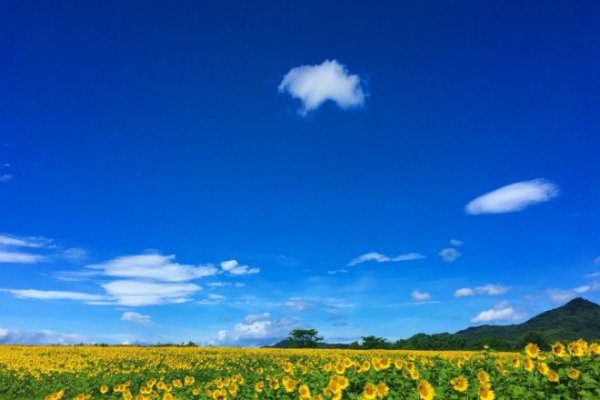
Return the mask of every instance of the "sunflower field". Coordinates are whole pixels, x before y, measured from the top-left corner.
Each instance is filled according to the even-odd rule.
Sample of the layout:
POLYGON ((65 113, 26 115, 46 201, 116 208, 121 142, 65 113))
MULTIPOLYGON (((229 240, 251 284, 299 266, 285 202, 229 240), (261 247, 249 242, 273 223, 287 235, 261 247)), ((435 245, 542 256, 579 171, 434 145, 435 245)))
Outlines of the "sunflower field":
POLYGON ((103 399, 109 400, 178 399, 298 399, 302 400, 355 399, 425 399, 600 399, 600 345, 579 340, 569 343, 555 343, 550 352, 541 352, 535 344, 528 344, 522 353, 498 353, 486 350, 480 352, 370 351, 363 350, 251 349, 185 347, 67 346, 0 346, 0 399, 16 400, 103 399))

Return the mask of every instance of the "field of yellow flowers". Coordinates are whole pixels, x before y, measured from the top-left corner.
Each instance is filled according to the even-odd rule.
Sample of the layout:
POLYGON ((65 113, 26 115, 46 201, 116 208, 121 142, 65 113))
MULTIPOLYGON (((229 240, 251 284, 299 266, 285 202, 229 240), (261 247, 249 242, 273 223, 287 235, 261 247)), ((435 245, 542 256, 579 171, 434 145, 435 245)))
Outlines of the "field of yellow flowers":
POLYGON ((441 352, 248 349, 186 347, 14 346, 0 346, 0 399, 20 400, 97 399, 164 399, 298 399, 302 400, 319 399, 425 399, 600 399, 600 346, 580 340, 567 344, 555 343, 550 352, 544 353, 531 343, 521 353, 469 352, 441 352))

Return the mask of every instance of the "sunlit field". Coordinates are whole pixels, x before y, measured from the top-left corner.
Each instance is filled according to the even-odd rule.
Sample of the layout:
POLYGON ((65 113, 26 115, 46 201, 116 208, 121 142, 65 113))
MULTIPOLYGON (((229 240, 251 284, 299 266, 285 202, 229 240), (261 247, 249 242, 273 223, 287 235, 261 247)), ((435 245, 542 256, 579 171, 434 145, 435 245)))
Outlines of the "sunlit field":
POLYGON ((551 352, 543 353, 534 345, 528 345, 522 353, 462 352, 311 350, 207 348, 189 347, 119 347, 77 346, 73 347, 13 346, 0 346, 0 399, 9 399, 222 399, 406 399, 596 399, 600 398, 600 345, 578 341, 567 344, 555 343, 551 352))

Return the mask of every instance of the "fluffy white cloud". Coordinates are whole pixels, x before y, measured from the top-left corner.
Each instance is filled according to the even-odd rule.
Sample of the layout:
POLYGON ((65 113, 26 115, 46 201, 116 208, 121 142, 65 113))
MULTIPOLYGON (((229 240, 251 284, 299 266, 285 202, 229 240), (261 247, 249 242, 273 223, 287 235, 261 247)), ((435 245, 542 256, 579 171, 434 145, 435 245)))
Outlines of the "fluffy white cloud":
POLYGON ((232 275, 239 276, 255 274, 259 273, 261 269, 255 268, 251 268, 246 265, 241 265, 235 260, 227 260, 229 261, 224 261, 220 263, 222 270, 232 275))
POLYGON ((44 256, 30 253, 26 252, 14 251, 10 251, 0 250, 0 263, 5 263, 28 264, 33 264, 45 261, 48 259, 44 256))
POLYGON ((27 345, 58 344, 74 344, 87 342, 83 336, 76 334, 70 334, 58 333, 50 330, 32 331, 15 330, 0 328, 0 344, 12 344, 27 345))
POLYGON ((459 247, 463 245, 464 243, 463 241, 455 239, 451 239, 450 241, 450 245, 452 246, 459 247))
POLYGON ((92 302, 105 301, 109 300, 108 296, 67 291, 51 291, 28 289, 0 289, 0 291, 9 293, 18 298, 25 299, 48 300, 70 300, 88 302, 92 302))
POLYGON ((102 286, 110 296, 114 299, 114 303, 126 306, 143 306, 186 302, 191 300, 191 296, 203 289, 196 284, 188 283, 147 282, 131 280, 118 280, 102 284, 102 286))
POLYGON ((425 292, 421 292, 417 290, 414 290, 411 294, 413 301, 421 302, 430 300, 431 299, 431 295, 429 293, 425 292))
POLYGON ((220 271, 214 266, 209 264, 196 266, 192 265, 181 264, 174 262, 175 256, 171 255, 167 256, 159 254, 146 254, 140 255, 122 256, 99 264, 87 266, 88 269, 95 270, 101 274, 110 277, 158 281, 171 282, 182 282, 215 275, 220 271))
POLYGON ((491 322, 500 321, 511 321, 516 320, 521 318, 525 315, 518 311, 505 302, 501 302, 493 308, 485 311, 480 312, 480 313, 470 321, 473 323, 491 322))
POLYGON ((365 94, 361 85, 361 81, 359 75, 351 75, 343 65, 334 60, 327 60, 319 65, 305 65, 291 69, 284 77, 279 86, 279 91, 288 93, 302 102, 302 108, 298 111, 303 115, 316 109, 323 103, 328 100, 335 102, 338 106, 344 109, 363 105, 365 100, 365 94))
POLYGON ((444 261, 450 263, 456 261, 462 254, 454 248, 450 247, 448 248, 443 248, 438 254, 443 260, 444 261))
POLYGON ((401 262, 406 261, 417 260, 425 258, 425 256, 419 253, 408 253, 399 255, 394 257, 390 257, 377 252, 370 252, 359 256, 355 258, 348 263, 348 266, 353 266, 370 261, 374 261, 379 263, 394 262, 401 262))
POLYGON ((287 318, 276 320, 272 319, 270 313, 264 313, 260 314, 248 314, 243 321, 236 323, 232 329, 228 330, 222 330, 218 332, 218 342, 222 344, 254 346, 258 346, 275 343, 280 339, 288 335, 290 331, 298 326, 298 319, 287 318))
POLYGON ((148 315, 130 311, 129 311, 122 313, 121 320, 147 326, 152 324, 152 320, 150 316, 148 315))
POLYGON ((482 294, 492 296, 500 295, 505 293, 509 291, 511 287, 495 284, 489 284, 485 285, 472 288, 462 288, 457 290, 454 295, 456 298, 472 296, 476 294, 482 294))
POLYGON ((542 202, 546 202, 556 197, 559 193, 558 187, 554 184, 543 179, 534 179, 536 180, 525 181, 514 183, 502 187, 478 197, 467 204, 465 211, 471 215, 494 213, 506 213, 520 211, 531 205, 542 202))

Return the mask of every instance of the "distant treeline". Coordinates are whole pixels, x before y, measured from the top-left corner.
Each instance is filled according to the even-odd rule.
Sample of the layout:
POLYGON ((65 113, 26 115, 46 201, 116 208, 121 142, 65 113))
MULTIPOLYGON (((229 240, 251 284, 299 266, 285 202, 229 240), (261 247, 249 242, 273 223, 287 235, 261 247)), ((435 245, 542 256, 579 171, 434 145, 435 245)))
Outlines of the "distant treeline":
POLYGON ((407 339, 401 339, 393 341, 380 337, 372 336, 363 336, 360 341, 355 341, 351 343, 326 343, 322 342, 312 343, 308 345, 299 345, 289 338, 269 347, 280 348, 325 348, 368 350, 374 349, 407 350, 480 350, 484 348, 488 348, 500 351, 509 351, 520 350, 528 343, 534 343, 543 349, 549 349, 551 344, 543 334, 536 332, 529 332, 511 341, 505 339, 492 337, 473 340, 469 340, 456 334, 444 333, 430 335, 421 333, 413 336, 407 339))

